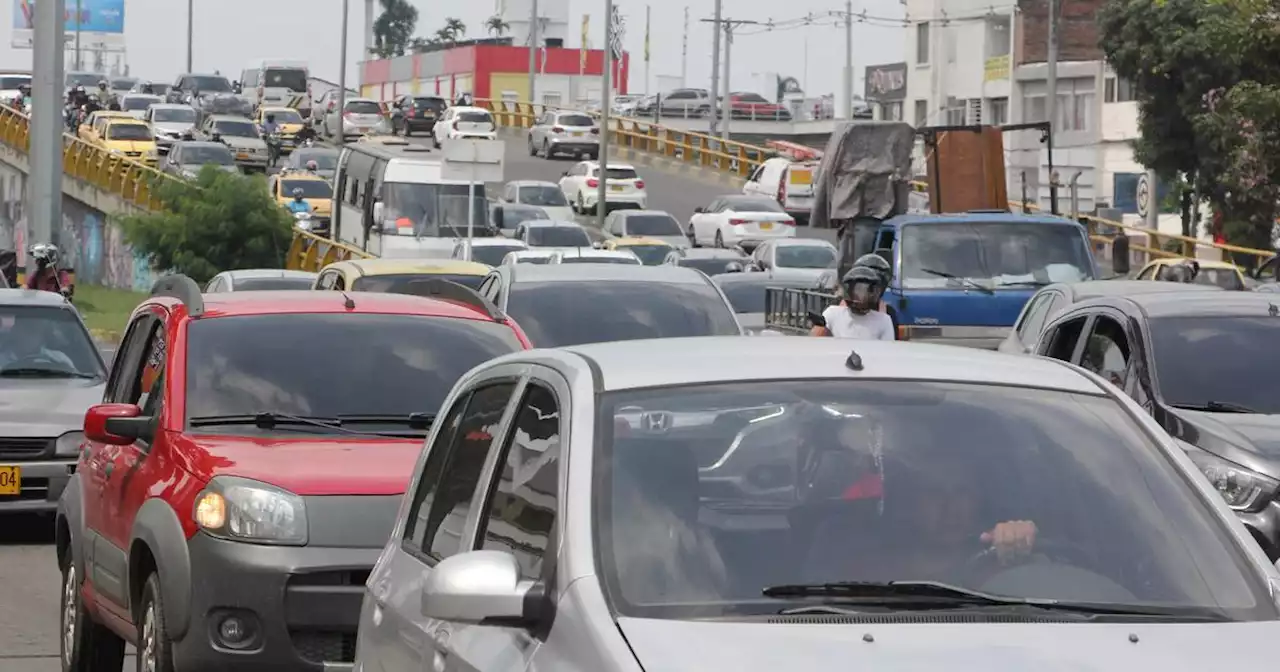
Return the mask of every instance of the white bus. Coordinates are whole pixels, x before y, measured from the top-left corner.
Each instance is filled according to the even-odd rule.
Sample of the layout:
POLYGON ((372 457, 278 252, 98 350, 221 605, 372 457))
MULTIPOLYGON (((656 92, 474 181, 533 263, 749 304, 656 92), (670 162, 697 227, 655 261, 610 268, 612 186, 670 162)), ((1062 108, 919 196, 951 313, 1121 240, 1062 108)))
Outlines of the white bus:
POLYGON ((243 71, 240 80, 241 94, 255 106, 268 105, 288 106, 293 99, 300 97, 297 107, 305 119, 309 116, 312 101, 309 69, 305 61, 278 61, 268 60, 250 66, 243 71))
MULTIPOLYGON (((427 147, 400 140, 349 143, 342 150, 334 180, 334 217, 331 229, 334 239, 384 258, 449 258, 460 237, 465 237, 468 223, 468 195, 471 182, 443 179, 442 157, 427 147)), ((474 186, 474 237, 496 236, 489 222, 489 213, 484 184, 478 181, 474 186)))

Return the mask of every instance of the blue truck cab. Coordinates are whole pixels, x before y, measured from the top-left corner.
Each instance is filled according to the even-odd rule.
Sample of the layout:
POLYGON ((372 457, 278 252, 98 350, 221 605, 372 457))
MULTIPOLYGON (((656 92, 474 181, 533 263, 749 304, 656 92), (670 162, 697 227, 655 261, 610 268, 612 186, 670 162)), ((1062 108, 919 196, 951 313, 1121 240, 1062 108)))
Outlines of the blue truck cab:
POLYGON ((953 214, 906 214, 883 221, 875 235, 875 251, 893 266, 893 279, 882 300, 894 321, 899 340, 923 341, 995 349, 1014 324, 1026 301, 1041 287, 1058 282, 1077 282, 1100 277, 1085 228, 1078 222, 1058 216, 997 211, 976 211, 953 214))

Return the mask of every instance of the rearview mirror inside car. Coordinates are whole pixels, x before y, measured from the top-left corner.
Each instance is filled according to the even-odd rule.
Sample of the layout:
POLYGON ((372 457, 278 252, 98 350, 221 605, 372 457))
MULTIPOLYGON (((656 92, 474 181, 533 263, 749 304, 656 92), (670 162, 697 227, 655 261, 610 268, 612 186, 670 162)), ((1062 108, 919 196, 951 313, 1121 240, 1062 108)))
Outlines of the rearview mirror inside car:
POLYGON ((141 409, 135 404, 99 404, 89 408, 85 416, 83 428, 86 438, 91 441, 113 445, 128 445, 148 434, 152 425, 149 418, 141 418, 141 409))

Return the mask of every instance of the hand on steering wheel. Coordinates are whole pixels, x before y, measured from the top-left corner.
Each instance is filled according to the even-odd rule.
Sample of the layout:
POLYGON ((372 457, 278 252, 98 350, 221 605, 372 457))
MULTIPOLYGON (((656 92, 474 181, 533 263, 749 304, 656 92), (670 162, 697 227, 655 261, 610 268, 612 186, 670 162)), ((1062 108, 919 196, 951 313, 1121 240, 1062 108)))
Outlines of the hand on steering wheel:
POLYGON ((982 542, 990 545, 989 549, 982 554, 994 552, 1002 564, 1010 561, 1029 556, 1035 548, 1038 529, 1033 521, 1025 520, 999 522, 994 528, 982 534, 980 538, 982 542))

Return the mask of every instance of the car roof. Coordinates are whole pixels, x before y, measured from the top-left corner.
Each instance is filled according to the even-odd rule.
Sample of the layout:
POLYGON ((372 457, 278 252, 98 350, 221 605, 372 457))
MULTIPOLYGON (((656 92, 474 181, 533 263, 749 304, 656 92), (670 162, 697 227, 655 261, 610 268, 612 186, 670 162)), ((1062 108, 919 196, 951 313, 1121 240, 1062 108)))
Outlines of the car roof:
POLYGON ((408 274, 439 274, 484 276, 491 270, 489 266, 475 262, 447 259, 360 259, 333 263, 323 269, 336 268, 354 270, 360 277, 371 276, 408 274))
POLYGON ((608 242, 616 246, 622 247, 644 245, 674 247, 668 243, 654 238, 636 236, 622 237, 611 239, 608 242))
MULTIPOLYGON (((470 306, 446 300, 397 293, 300 290, 267 291, 214 293, 201 295, 206 308, 200 319, 223 317, 278 314, 351 313, 418 315, 448 318, 491 321, 486 314, 470 306)), ((177 298, 166 297, 155 297, 151 301, 174 307, 182 304, 177 298)))
POLYGON ((1029 358, 973 348, 915 343, 808 338, 747 338, 730 336, 636 340, 571 346, 558 351, 536 350, 499 359, 526 360, 531 357, 576 355, 589 361, 597 373, 603 391, 721 382, 820 379, 843 380, 872 379, 920 380, 1033 387, 1097 395, 1106 394, 1097 383, 1064 363, 1048 358, 1029 358), (864 369, 852 372, 845 363, 852 349, 860 355, 864 369))
MULTIPOLYGON (((1274 294, 1236 291, 1218 292, 1171 293, 1167 292, 1126 296, 1122 299, 1136 305, 1148 318, 1178 317, 1280 316, 1280 307, 1274 294)), ((1105 305, 1111 303, 1106 298, 1094 300, 1105 305)))
POLYGON ((558 264, 554 265, 533 265, 521 266, 518 272, 512 272, 512 280, 522 283, 599 282, 652 282, 674 284, 692 284, 705 285, 708 281, 705 275, 693 269, 674 266, 650 266, 626 264, 558 264))
POLYGON ((494 237, 490 238, 475 238, 470 242, 473 247, 501 246, 504 247, 518 247, 524 250, 529 248, 523 241, 517 239, 501 237, 494 237))
POLYGON ((149 98, 162 99, 163 97, 157 94, 152 94, 141 92, 129 92, 122 95, 121 98, 149 98))
MULTIPOLYGON (((620 163, 609 162, 606 167, 606 169, 625 169, 636 170, 633 165, 620 163)), ((589 160, 582 162, 598 168, 600 164, 598 161, 589 160)))
POLYGON ((195 110, 192 106, 186 104, 176 103, 158 103, 152 106, 157 109, 184 109, 195 110))
POLYGON ((1012 223, 1024 223, 1029 222, 1062 225, 1081 226, 1078 222, 1064 217, 1045 214, 1036 214, 1014 213, 1003 211, 980 211, 959 213, 933 214, 924 213, 899 215, 887 220, 883 224, 893 227, 921 223, 974 222, 995 223, 1005 222, 1012 223))
POLYGON ((132 117, 126 118, 123 117, 119 118, 110 118, 107 122, 107 126, 124 125, 136 125, 147 126, 146 122, 132 117))
POLYGON ((235 121, 253 123, 250 119, 239 115, 229 114, 212 114, 208 118, 215 121, 235 121))
POLYGON ((625 210, 619 210, 614 213, 611 213, 623 218, 627 218, 635 216, 665 216, 674 219, 676 218, 667 211, 653 209, 629 209, 625 210))
POLYGON ((16 288, 2 288, 0 292, 0 305, 10 306, 23 305, 54 306, 68 306, 67 301, 61 294, 47 291, 16 288))
POLYGON ((482 108, 474 106, 457 106, 453 108, 458 112, 484 112, 485 114, 489 114, 489 110, 482 108))
POLYGON ((1067 293, 1075 297, 1075 302, 1102 297, 1163 293, 1213 291, 1227 291, 1215 285, 1206 285, 1147 280, 1095 280, 1072 283, 1055 284, 1050 287, 1060 287, 1067 293))
POLYGON ((724 248, 690 248, 682 250, 682 258, 693 259, 741 259, 746 257, 742 253, 736 250, 724 248))
POLYGON ((548 181, 536 180, 512 180, 507 183, 510 186, 515 186, 519 187, 526 186, 541 186, 558 187, 557 183, 548 181))
POLYGON ((616 250, 602 250, 591 248, 577 248, 558 250, 553 254, 563 257, 573 257, 588 258, 592 257, 601 258, 625 258, 632 259, 636 257, 633 253, 616 250))
POLYGON ((190 141, 179 141, 173 144, 188 147, 218 147, 226 149, 230 151, 224 144, 212 141, 201 141, 194 140, 190 141))
POLYGON ((794 246, 798 247, 807 246, 815 246, 835 249, 833 244, 825 240, 813 238, 783 238, 769 241, 773 245, 780 247, 794 246))
MULTIPOLYGON (((1195 262, 1201 268, 1238 270, 1238 266, 1231 263, 1219 260, 1197 260, 1195 262)), ((1161 266, 1177 264, 1192 260, 1177 258, 1161 258, 1149 262, 1146 266, 1161 266)))
POLYGON ((550 228, 556 227, 575 228, 585 228, 580 224, 574 222, 562 220, 526 220, 520 224, 527 227, 550 228))
POLYGON ((264 268, 260 269, 239 269, 225 272, 220 275, 234 279, 240 279, 273 278, 314 278, 317 274, 312 272, 282 269, 275 269, 264 268))
POLYGON ((263 113, 286 112, 298 112, 298 109, 283 105, 277 106, 264 106, 259 108, 259 111, 263 113))

